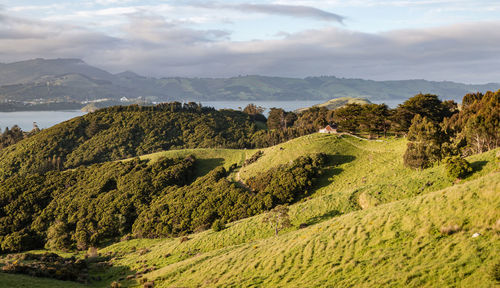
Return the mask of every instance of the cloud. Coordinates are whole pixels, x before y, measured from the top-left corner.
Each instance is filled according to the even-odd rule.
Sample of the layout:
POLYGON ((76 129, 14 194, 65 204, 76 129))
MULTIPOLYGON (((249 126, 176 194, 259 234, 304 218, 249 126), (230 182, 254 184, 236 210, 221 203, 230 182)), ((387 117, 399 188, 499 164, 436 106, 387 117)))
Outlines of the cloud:
POLYGON ((329 12, 309 6, 295 5, 271 4, 232 4, 210 3, 196 4, 195 6, 211 9, 228 9, 235 10, 247 13, 249 12, 254 13, 261 13, 266 14, 288 16, 300 18, 309 18, 326 21, 330 21, 342 23, 345 17, 329 12))
POLYGON ((229 32, 221 30, 204 30, 191 28, 150 13, 135 13, 127 16, 127 23, 120 27, 120 33, 112 37, 102 32, 97 32, 73 25, 16 18, 0 12, 0 62, 9 62, 39 57, 50 58, 81 58, 90 64, 115 72, 130 70, 146 75, 155 76, 223 77, 252 74, 299 77, 325 75, 383 80, 392 79, 409 79, 450 80, 471 83, 498 82, 500 78, 500 51, 497 46, 500 41, 500 21, 465 23, 434 28, 397 30, 383 33, 363 33, 342 28, 333 27, 283 34, 281 38, 267 40, 231 41, 229 32))

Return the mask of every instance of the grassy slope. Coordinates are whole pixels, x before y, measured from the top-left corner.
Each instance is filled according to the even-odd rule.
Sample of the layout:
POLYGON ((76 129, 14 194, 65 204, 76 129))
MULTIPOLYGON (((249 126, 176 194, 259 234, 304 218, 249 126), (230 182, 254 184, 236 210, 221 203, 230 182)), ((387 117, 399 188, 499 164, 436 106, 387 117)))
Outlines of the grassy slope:
MULTIPOLYGON (((264 156, 255 163, 241 169, 239 176, 245 179, 276 165, 285 163, 307 153, 324 152, 330 155, 333 165, 327 169, 312 198, 292 205, 290 213, 294 226, 302 223, 315 224, 304 230, 289 229, 277 238, 272 237, 272 231, 262 223, 262 215, 232 223, 223 232, 206 231, 191 235, 189 241, 182 243, 177 239, 140 239, 123 242, 104 248, 101 252, 116 251, 122 256, 114 260, 115 265, 139 271, 145 263, 137 263, 145 259, 147 266, 155 265, 163 268, 146 276, 150 279, 165 277, 165 285, 229 285, 238 283, 247 286, 251 284, 285 285, 287 279, 293 280, 292 286, 307 285, 307 281, 321 279, 349 285, 347 281, 358 281, 370 273, 364 273, 353 261, 372 265, 367 255, 377 256, 386 269, 396 265, 388 260, 398 253, 411 254, 414 243, 408 239, 421 239, 425 252, 415 263, 407 259, 406 276, 428 284, 437 282, 435 275, 431 277, 428 270, 419 277, 408 274, 426 263, 420 263, 444 248, 434 243, 435 229, 446 219, 456 217, 451 213, 425 220, 425 216, 431 209, 446 210, 450 206, 458 208, 456 216, 487 214, 490 222, 498 219, 498 198, 488 196, 489 206, 484 206, 473 197, 465 202, 455 201, 449 202, 437 197, 440 193, 429 193, 452 185, 451 181, 446 178, 444 168, 439 166, 419 172, 403 168, 401 157, 406 144, 404 140, 389 140, 385 142, 364 141, 349 137, 316 134, 299 138, 277 146, 264 149, 264 156), (344 247, 341 254, 332 254, 331 257, 342 257, 336 262, 325 264, 325 259, 316 256, 315 251, 326 253, 328 245, 344 247), (403 225, 410 225, 413 214, 422 216, 422 225, 432 226, 434 230, 425 232, 403 225), (325 231, 333 231, 328 223, 336 223, 336 235, 332 244, 324 243, 322 238, 329 239, 325 231), (132 251, 146 246, 151 252, 142 255, 132 251), (256 278, 243 272, 239 266, 254 270, 256 278), (277 261, 284 269, 274 272, 272 261, 277 261), (209 271, 220 264, 222 268, 217 270, 219 275, 212 275, 209 271), (214 278, 219 279, 217 283, 202 282, 214 278), (382 204, 405 198, 411 198, 396 203, 382 204), (253 263, 254 269, 244 263, 253 263), (332 271, 341 276, 331 276, 332 271), (481 207, 476 212, 473 207, 481 207)), ((144 156, 153 159, 162 156, 181 156, 193 154, 202 161, 202 170, 207 170, 216 165, 223 165, 227 168, 233 163, 241 163, 256 151, 250 150, 212 149, 196 149, 162 152, 144 156)), ((498 181, 491 176, 448 189, 445 193, 459 193, 487 189, 498 191, 498 181)), ((469 159, 480 170, 466 180, 476 179, 493 171, 497 165, 494 161, 495 150, 469 159)), ((389 284, 403 283, 386 277, 398 275, 388 270, 378 270, 371 273, 384 273, 375 281, 385 281, 389 284)), ((477 268, 466 263, 457 273, 477 268)), ((449 259, 443 256, 441 261, 453 263, 463 258, 449 259)), ((110 284, 108 280, 94 285, 104 287, 110 284)), ((102 275, 104 279, 121 277, 117 275, 102 275)), ((480 238, 485 241, 493 243, 491 238, 480 238)), ((431 268, 440 263, 437 259, 431 268)))
MULTIPOLYGON (((331 155, 333 161, 341 164, 330 167, 324 176, 313 198, 291 206, 292 222, 296 225, 303 223, 315 224, 336 216, 361 209, 358 203, 361 193, 375 193, 377 204, 427 193, 453 185, 446 177, 443 167, 439 166, 420 172, 404 168, 401 159, 405 144, 404 140, 390 140, 386 142, 363 141, 351 137, 339 139, 337 136, 316 134, 304 137, 264 150, 264 156, 255 163, 240 170, 240 176, 244 179, 273 166, 284 163, 306 153, 325 152, 331 155)), ((184 260, 196 255, 223 255, 243 245, 252 245, 258 241, 274 241, 270 229, 262 223, 262 215, 232 223, 224 232, 215 233, 207 231, 190 236, 191 240, 181 244, 178 239, 135 240, 116 244, 103 250, 103 252, 116 251, 123 252, 125 257, 116 263, 125 266, 129 266, 134 270, 139 270, 142 265, 136 263, 137 259, 146 260, 149 265, 155 264, 160 267, 176 267, 184 260), (147 247, 153 251, 142 256, 137 253, 127 254, 134 248, 147 247), (162 256, 170 254, 168 258, 162 256)), ((471 176, 468 180, 480 177, 494 170, 497 164, 493 161, 495 150, 481 155, 477 155, 469 159, 477 167, 481 167, 480 171, 471 176)), ((223 150, 226 158, 238 152, 223 150)), ((165 156, 183 152, 169 151, 161 154, 165 156)), ((162 275, 161 271, 152 276, 162 275)))
POLYGON ((500 244, 495 223, 500 217, 499 173, 495 173, 468 183, 414 198, 395 202, 371 209, 359 211, 329 220, 308 228, 245 244, 200 254, 189 259, 167 266, 148 275, 149 280, 156 277, 159 287, 186 286, 239 286, 308 287, 332 285, 346 287, 353 285, 366 287, 381 286, 410 287, 463 285, 469 287, 491 287, 493 283, 488 273, 496 262, 500 244), (463 231, 444 237, 437 231, 441 226, 451 224, 463 225, 463 231), (472 238, 474 232, 482 233, 480 237, 472 238))

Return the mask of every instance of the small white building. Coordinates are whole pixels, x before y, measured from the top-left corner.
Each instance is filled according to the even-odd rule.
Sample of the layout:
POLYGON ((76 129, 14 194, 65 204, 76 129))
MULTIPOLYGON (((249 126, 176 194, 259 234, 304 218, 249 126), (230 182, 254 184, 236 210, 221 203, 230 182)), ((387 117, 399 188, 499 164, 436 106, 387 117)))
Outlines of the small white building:
POLYGON ((328 125, 324 128, 319 130, 319 133, 336 134, 337 133, 337 129, 333 128, 329 125, 328 125))
POLYGON ((119 101, 124 102, 129 102, 129 99, 127 97, 123 97, 119 99, 121 100, 119 101))

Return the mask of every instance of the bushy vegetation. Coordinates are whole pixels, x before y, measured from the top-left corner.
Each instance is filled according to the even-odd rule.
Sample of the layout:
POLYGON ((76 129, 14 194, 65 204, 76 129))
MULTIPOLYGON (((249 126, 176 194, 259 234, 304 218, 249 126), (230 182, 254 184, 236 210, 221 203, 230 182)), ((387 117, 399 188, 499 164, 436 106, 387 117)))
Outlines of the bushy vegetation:
POLYGON ((446 167, 448 176, 453 179, 457 179, 463 178, 470 174, 473 170, 470 164, 466 159, 456 156, 454 157, 449 157, 445 159, 446 167))
POLYGON ((167 188, 151 203, 150 207, 142 212, 133 226, 133 232, 136 236, 151 238, 177 235, 195 231, 208 229, 218 218, 223 222, 229 222, 255 215, 270 209, 277 205, 291 203, 307 195, 307 191, 313 184, 315 179, 325 162, 324 154, 300 157, 291 163, 260 174, 247 183, 253 191, 248 191, 244 188, 227 180, 226 170, 222 167, 218 167, 205 176, 198 178, 192 185, 176 188, 167 188))
POLYGON ((34 135, 40 131, 40 130, 36 124, 34 124, 34 128, 29 133, 22 131, 20 127, 16 125, 12 126, 10 129, 6 127, 3 133, 0 133, 0 150, 16 143, 30 136, 34 135))
POLYGON ((29 253, 24 254, 17 254, 9 255, 8 261, 5 266, 2 267, 2 272, 14 274, 24 274, 36 277, 52 278, 60 280, 73 281, 84 283, 88 283, 88 265, 87 261, 73 257, 67 258, 62 257, 54 253, 35 254, 29 253))
POLYGON ((139 214, 148 207, 153 198, 166 187, 186 185, 191 181, 195 171, 195 161, 191 156, 184 159, 161 159, 151 164, 146 161, 135 160, 124 162, 109 162, 62 172, 53 171, 43 176, 37 174, 12 177, 0 183, 0 238, 2 251, 11 252, 44 247, 60 250, 75 248, 82 250, 130 232, 133 224, 139 214))
POLYGON ((53 171, 42 176, 37 174, 12 177, 0 183, 0 238, 2 251, 10 252, 43 247, 56 250, 77 249, 83 250, 130 233, 138 237, 146 237, 173 236, 209 228, 216 219, 225 222, 232 221, 260 213, 282 203, 290 203, 302 197, 310 187, 324 162, 320 156, 314 155, 299 158, 291 164, 269 173, 286 181, 280 184, 271 178, 260 177, 261 188, 257 189, 258 193, 253 193, 226 179, 227 173, 223 167, 218 167, 206 175, 191 183, 196 171, 195 159, 190 156, 183 159, 160 159, 152 163, 135 159, 124 162, 110 162, 64 171, 53 171))
POLYGON ((312 185, 313 180, 320 174, 321 168, 325 163, 327 159, 325 154, 319 153, 311 156, 304 157, 300 157, 288 165, 281 165, 273 168, 248 179, 246 183, 253 191, 258 191, 258 196, 262 195, 265 203, 265 208, 268 209, 277 205, 289 203, 306 195, 311 191, 307 191, 312 185))
POLYGON ((127 158, 149 153, 177 148, 215 147, 238 148, 252 147, 251 137, 257 130, 254 123, 247 114, 238 111, 226 110, 217 111, 212 108, 201 107, 194 103, 185 104, 177 103, 167 103, 148 107, 136 106, 117 106, 104 109, 78 117, 45 130, 30 138, 4 149, 0 150, 0 179, 4 179, 15 174, 44 173, 48 171, 57 169, 57 165, 50 165, 53 159, 60 159, 60 168, 65 169, 109 161, 127 158))
MULTIPOLYGON (((468 94, 464 96, 462 108, 459 112, 455 104, 448 101, 442 102, 431 95, 418 95, 410 99, 397 109, 401 108, 396 115, 403 119, 401 127, 405 129, 407 120, 413 116, 408 134, 408 147, 404 157, 406 165, 413 168, 425 168, 445 157, 467 155, 479 153, 494 149, 500 145, 500 91, 494 92, 468 94)), ((463 167, 464 171, 458 171, 451 172, 451 176, 465 175, 467 168, 463 167)), ((464 164, 455 161, 455 165, 464 164)))

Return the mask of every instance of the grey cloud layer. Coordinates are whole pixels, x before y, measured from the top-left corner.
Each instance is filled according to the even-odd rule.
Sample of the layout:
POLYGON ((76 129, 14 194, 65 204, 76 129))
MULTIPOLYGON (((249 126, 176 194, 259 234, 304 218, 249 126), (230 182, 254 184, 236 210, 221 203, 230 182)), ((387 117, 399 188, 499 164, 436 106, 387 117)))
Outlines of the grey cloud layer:
POLYGON ((334 13, 329 12, 309 6, 293 5, 264 4, 231 4, 209 3, 199 4, 193 6, 212 9, 229 9, 244 12, 249 12, 296 17, 318 19, 318 20, 331 21, 342 23, 345 17, 334 13))
POLYGON ((196 30, 150 15, 131 15, 129 23, 122 28, 120 36, 111 36, 74 26, 63 26, 58 24, 15 18, 0 13, 0 62, 8 62, 38 57, 52 58, 63 57, 82 58, 91 64, 116 72, 131 70, 147 75, 160 76, 184 76, 223 77, 250 74, 273 75, 299 77, 319 75, 330 75, 376 79, 397 79, 420 78, 432 80, 451 80, 471 83, 500 82, 500 22, 467 23, 431 29, 401 30, 378 34, 361 33, 340 28, 326 28, 322 30, 311 30, 289 35, 280 39, 237 42, 230 41, 228 32, 216 30, 196 30))

